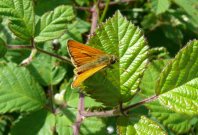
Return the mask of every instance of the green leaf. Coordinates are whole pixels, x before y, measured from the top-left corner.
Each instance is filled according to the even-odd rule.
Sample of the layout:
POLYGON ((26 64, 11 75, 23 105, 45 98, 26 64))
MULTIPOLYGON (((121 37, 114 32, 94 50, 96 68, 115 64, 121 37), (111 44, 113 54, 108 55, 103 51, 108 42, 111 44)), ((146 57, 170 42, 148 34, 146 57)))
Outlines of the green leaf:
POLYGON ((103 119, 94 117, 92 117, 84 119, 82 123, 81 122, 80 135, 103 135, 107 134, 107 132, 106 128, 107 128, 105 123, 104 123, 103 119), (90 130, 87 130, 88 129, 90 130))
POLYGON ((58 135, 73 135, 72 127, 72 123, 71 122, 68 118, 68 116, 61 115, 57 115, 56 118, 56 128, 58 135))
POLYGON ((55 58, 54 57, 43 54, 40 54, 36 56, 28 67, 28 68, 30 72, 35 78, 41 84, 45 86, 54 85, 58 84, 64 77, 66 73, 66 71, 64 67, 63 66, 60 61, 59 61, 55 58))
POLYGON ((197 9, 198 1, 196 0, 173 0, 173 2, 185 10, 185 12, 191 17, 191 21, 190 19, 189 22, 193 22, 193 23, 197 28, 198 26, 198 7, 197 9))
POLYGON ((168 128, 175 132, 175 133, 180 134, 188 133, 188 132, 195 123, 193 123, 194 118, 191 116, 186 115, 177 113, 167 109, 162 106, 157 102, 152 102, 146 105, 150 110, 150 114, 156 118, 164 125, 168 128))
POLYGON ((132 122, 135 122, 128 117, 119 117, 117 120, 117 133, 120 135, 137 135, 137 133, 134 127, 134 123, 132 122))
POLYGON ((35 110, 41 108, 45 105, 45 100, 46 102, 45 96, 43 90, 39 85, 32 77, 27 70, 23 67, 19 67, 14 64, 9 63, 6 65, 0 65, 0 111, 1 113, 17 111, 22 112, 27 112, 35 110))
POLYGON ((109 54, 115 54, 119 59, 116 64, 112 65, 112 69, 105 69, 106 73, 102 72, 103 73, 98 73, 86 81, 85 82, 85 86, 87 86, 84 90, 92 96, 95 99, 107 105, 115 106, 121 102, 125 102, 131 99, 134 94, 138 91, 138 87, 145 67, 147 63, 147 56, 148 48, 145 40, 140 29, 136 27, 128 21, 122 16, 120 12, 116 12, 114 16, 106 21, 106 23, 102 24, 96 31, 90 39, 89 44, 106 52, 109 54))
POLYGON ((168 60, 154 60, 156 61, 152 61, 148 66, 144 73, 143 77, 140 84, 140 88, 142 91, 142 93, 148 97, 149 96, 151 96, 155 94, 155 88, 157 80, 159 77, 159 75, 166 64, 167 64, 168 60))
POLYGON ((168 0, 151 0, 151 3, 152 9, 156 15, 160 14, 166 11, 166 9, 167 11, 170 5, 170 1, 168 0))
POLYGON ((2 38, 0 36, 0 58, 4 56, 6 54, 7 50, 6 44, 2 38))
POLYGON ((152 120, 147 118, 144 116, 142 116, 138 123, 137 122, 134 126, 138 135, 167 135, 167 134, 157 123, 152 120))
MULTIPOLYGON (((54 135, 55 133, 55 129, 56 125, 55 121, 56 123, 55 115, 51 113, 48 112, 47 116, 46 116, 44 124, 42 126, 37 134, 38 135, 54 135)), ((29 131, 31 131, 30 129, 29 131)))
POLYGON ((49 12, 45 13, 41 18, 37 25, 36 26, 37 33, 38 33, 36 37, 35 36, 35 41, 38 42, 43 42, 49 40, 56 39, 54 38, 59 38, 65 31, 67 27, 68 22, 69 22, 75 18, 73 10, 71 6, 60 6, 56 8, 54 9, 56 10, 49 12))
POLYGON ((51 0, 49 4, 49 1, 45 0, 40 1, 38 0, 39 1, 34 1, 35 3, 34 8, 35 6, 35 11, 36 15, 41 16, 45 13, 52 10, 56 7, 60 6, 61 5, 72 5, 73 1, 74 0, 64 0, 58 1, 60 0, 56 1, 58 0, 51 0))
POLYGON ((31 0, 0 0, 0 16, 4 16, 9 18, 10 22, 8 25, 10 29, 14 34, 20 38, 21 38, 28 41, 29 40, 34 36, 34 16, 33 1, 31 0))
POLYGON ((60 39, 62 44, 65 46, 66 41, 69 39, 73 39, 77 41, 82 41, 82 34, 86 32, 88 32, 89 28, 90 30, 90 25, 89 23, 84 21, 79 18, 77 18, 76 21, 75 20, 72 24, 68 24, 68 29, 65 34, 60 38, 62 39, 60 39))
POLYGON ((41 111, 33 112, 32 114, 25 116, 16 123, 15 124, 11 131, 11 134, 14 135, 54 135, 55 130, 55 118, 54 114, 52 114, 46 111, 43 110, 39 110, 41 111))
MULTIPOLYGON (((77 105, 78 107, 79 97, 79 91, 75 90, 71 88, 71 82, 74 80, 70 80, 69 82, 66 81, 61 84, 60 91, 65 90, 64 97, 64 99, 68 106, 76 108, 77 105)), ((96 107, 100 107, 103 105, 99 102, 97 102, 93 99, 87 96, 85 96, 84 99, 85 108, 96 107)))
POLYGON ((160 77, 156 87, 156 94, 159 95, 159 100, 161 104, 167 107, 172 110, 182 113, 191 114, 189 115, 194 115, 198 114, 198 83, 198 41, 194 40, 194 41, 189 42, 185 48, 184 48, 178 53, 173 61, 166 66, 160 75, 160 77))
POLYGON ((72 108, 68 106, 66 107, 68 108, 61 108, 60 112, 58 112, 60 113, 56 115, 56 128, 55 128, 57 133, 59 134, 57 135, 73 135, 73 132, 72 127, 74 123, 75 121, 76 123, 77 109, 78 108, 72 108))

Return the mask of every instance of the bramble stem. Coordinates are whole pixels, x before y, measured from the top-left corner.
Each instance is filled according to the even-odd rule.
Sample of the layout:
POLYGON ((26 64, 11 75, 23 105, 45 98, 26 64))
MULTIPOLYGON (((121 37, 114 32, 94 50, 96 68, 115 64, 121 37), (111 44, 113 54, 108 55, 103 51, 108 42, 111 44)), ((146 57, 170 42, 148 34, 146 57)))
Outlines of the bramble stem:
POLYGON ((92 22, 91 27, 90 34, 93 34, 94 33, 97 26, 97 24, 99 16, 99 8, 100 0, 98 0, 93 6, 91 9, 92 15, 92 22))
POLYGON ((51 53, 47 51, 41 49, 37 47, 36 48, 37 50, 42 53, 52 56, 64 61, 65 62, 69 64, 71 64, 71 60, 67 57, 63 57, 53 53, 51 53))
MULTIPOLYGON (((71 64, 71 60, 67 57, 63 57, 56 54, 51 53, 41 49, 37 47, 36 46, 36 50, 40 52, 51 56, 59 59, 62 60, 67 63, 71 64)), ((35 50, 33 46, 31 45, 7 45, 8 50, 9 49, 14 49, 12 50, 19 49, 28 49, 29 50, 34 49, 35 50)))
POLYGON ((136 103, 124 108, 123 109, 124 112, 127 112, 131 109, 137 107, 141 105, 152 101, 157 99, 158 97, 159 96, 155 95, 153 96, 152 96, 137 103, 136 103))
POLYGON ((10 49, 31 49, 34 48, 30 45, 7 45, 7 48, 10 49))
MULTIPOLYGON (((117 5, 123 3, 128 3, 136 1, 137 0, 121 0, 117 1, 113 1, 109 2, 109 6, 112 6, 117 5)), ((90 13, 91 9, 90 7, 79 7, 77 6, 74 8, 85 11, 89 11, 90 13)), ((106 2, 102 3, 103 2, 100 2, 99 7, 99 9, 104 9, 106 5, 106 2)))
POLYGON ((132 109, 142 105, 146 103, 151 102, 157 99, 159 97, 155 95, 153 96, 152 96, 139 102, 126 107, 121 110, 123 111, 122 113, 120 109, 108 110, 109 111, 94 112, 87 112, 85 111, 81 113, 84 117, 108 117, 119 116, 125 114, 123 115, 127 114, 128 111, 132 109))
POLYGON ((115 109, 116 110, 112 110, 97 112, 88 112, 86 111, 82 112, 82 115, 85 117, 112 117, 121 115, 120 111, 115 109))
POLYGON ((37 50, 33 48, 31 51, 30 55, 28 56, 30 57, 28 57, 22 61, 20 65, 25 66, 29 64, 30 64, 33 59, 34 55, 35 56, 37 52, 37 50))
POLYGON ((78 109, 76 121, 73 126, 73 134, 75 135, 79 135, 80 127, 80 125, 83 119, 83 117, 81 113, 84 111, 84 95, 85 94, 81 93, 80 92, 79 97, 78 109))

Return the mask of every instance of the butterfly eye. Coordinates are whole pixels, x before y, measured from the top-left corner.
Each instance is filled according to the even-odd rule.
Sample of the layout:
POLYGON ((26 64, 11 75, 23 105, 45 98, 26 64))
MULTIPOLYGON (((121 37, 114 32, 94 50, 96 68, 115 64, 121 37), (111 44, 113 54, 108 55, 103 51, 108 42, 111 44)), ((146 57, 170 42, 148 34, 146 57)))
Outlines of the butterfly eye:
POLYGON ((116 60, 113 60, 109 62, 112 64, 116 63, 116 60))

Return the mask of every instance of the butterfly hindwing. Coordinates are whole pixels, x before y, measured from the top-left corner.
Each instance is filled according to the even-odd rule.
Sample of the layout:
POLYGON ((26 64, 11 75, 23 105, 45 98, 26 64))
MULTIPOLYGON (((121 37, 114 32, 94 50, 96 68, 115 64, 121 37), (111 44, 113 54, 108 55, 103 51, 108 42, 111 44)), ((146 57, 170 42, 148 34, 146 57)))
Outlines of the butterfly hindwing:
POLYGON ((72 84, 73 89, 74 88, 80 86, 81 83, 89 77, 91 76, 100 70, 106 67, 108 65, 105 64, 103 65, 101 65, 88 70, 82 73, 77 75, 74 80, 72 84))

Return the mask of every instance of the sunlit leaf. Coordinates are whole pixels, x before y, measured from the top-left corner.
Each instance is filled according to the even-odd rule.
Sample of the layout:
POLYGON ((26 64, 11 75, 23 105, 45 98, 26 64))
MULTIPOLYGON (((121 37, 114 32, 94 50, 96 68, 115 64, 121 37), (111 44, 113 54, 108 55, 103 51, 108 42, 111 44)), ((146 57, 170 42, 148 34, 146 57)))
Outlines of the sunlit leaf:
POLYGON ((45 105, 45 96, 43 90, 40 86, 32 77, 27 70, 23 67, 15 66, 17 65, 9 63, 5 65, 0 65, 0 111, 1 113, 17 111, 18 112, 27 112, 35 110, 41 108, 45 105))
POLYGON ((65 134, 69 135, 73 135, 72 126, 73 122, 72 124, 70 120, 69 121, 69 116, 59 115, 57 115, 56 118, 56 129, 58 134, 61 135, 67 135, 65 134))
POLYGON ((144 135, 142 134, 149 135, 167 135, 167 134, 157 123, 152 120, 147 118, 144 116, 142 116, 138 123, 137 122, 134 126, 136 130, 137 134, 138 135, 144 135))
POLYGON ((157 81, 157 80, 159 77, 159 75, 166 64, 167 64, 168 60, 154 60, 156 61, 152 61, 147 67, 147 68, 144 73, 143 77, 141 81, 140 87, 142 91, 143 94, 148 97, 149 96, 151 96, 155 94, 155 88, 157 81))
POLYGON ((198 41, 194 40, 194 41, 189 42, 186 47, 185 47, 178 53, 173 61, 166 66, 160 75, 159 81, 158 81, 156 89, 156 94, 159 95, 159 100, 161 104, 173 110, 178 112, 183 113, 194 115, 198 114, 198 83, 198 41))
POLYGON ((146 105, 150 110, 150 114, 156 118, 164 125, 168 128, 177 133, 180 134, 188 133, 188 132, 195 123, 194 122, 197 118, 197 122, 198 120, 198 118, 187 115, 174 112, 165 108, 157 102, 153 102, 146 105))
POLYGON ((71 6, 60 6, 56 8, 55 7, 54 11, 48 12, 43 15, 37 25, 36 24, 37 36, 35 37, 35 41, 38 42, 43 42, 49 40, 56 39, 54 38, 59 38, 65 31, 67 27, 67 23, 74 19, 75 16, 74 15, 73 10, 71 6))
POLYGON ((100 25, 99 27, 90 39, 88 44, 95 47, 105 51, 109 54, 115 54, 120 60, 110 68, 105 69, 105 72, 99 73, 93 76, 87 81, 85 81, 85 86, 86 86, 85 90, 95 99, 107 105, 116 105, 121 102, 125 102, 132 98, 132 97, 138 90, 139 83, 143 72, 147 62, 147 54, 148 48, 145 40, 140 29, 136 27, 128 21, 122 16, 120 12, 116 12, 114 16, 106 21, 105 23, 100 25))
POLYGON ((31 0, 1 0, 0 3, 0 16, 4 16, 9 18, 10 22, 8 25, 11 31, 17 36, 25 40, 30 40, 34 35, 34 26, 35 20, 34 16, 33 1, 31 0))

